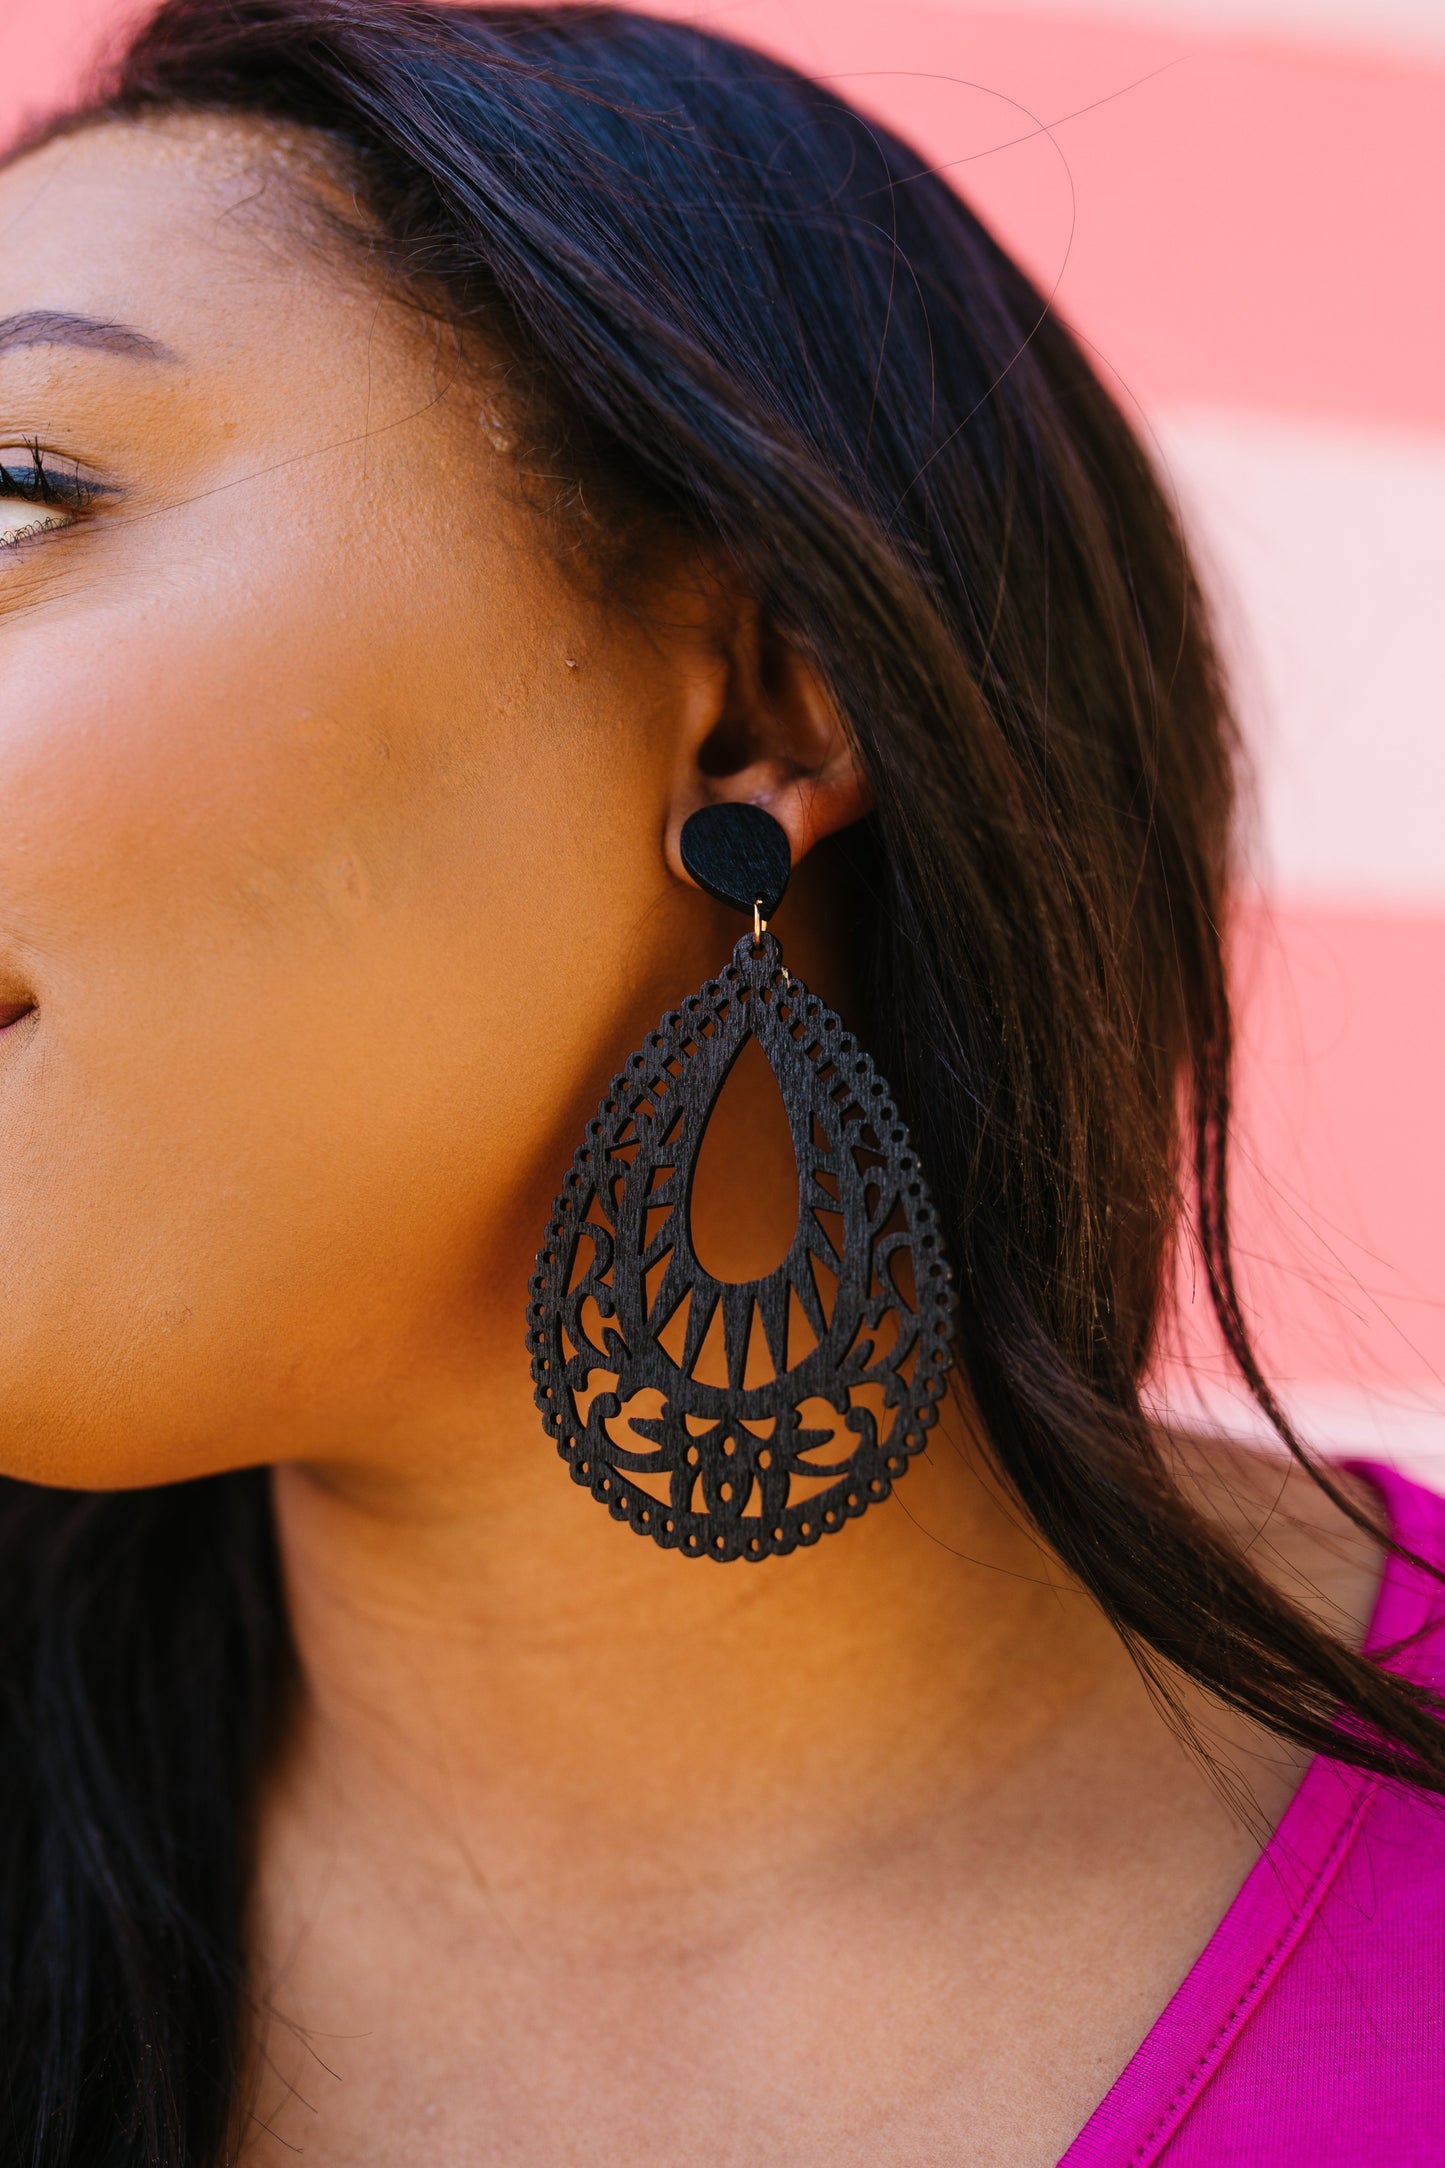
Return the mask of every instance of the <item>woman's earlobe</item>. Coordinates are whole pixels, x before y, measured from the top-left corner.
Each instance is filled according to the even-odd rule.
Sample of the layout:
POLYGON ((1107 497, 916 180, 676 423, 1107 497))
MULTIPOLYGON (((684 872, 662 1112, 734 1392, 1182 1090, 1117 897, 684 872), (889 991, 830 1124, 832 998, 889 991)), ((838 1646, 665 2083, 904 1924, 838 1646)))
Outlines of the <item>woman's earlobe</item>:
POLYGON ((873 809, 872 789, 854 749, 839 725, 834 741, 820 767, 798 770, 786 778, 767 802, 767 809, 787 832, 795 866, 825 837, 854 825, 873 809))
POLYGON ((681 849, 681 829, 691 815, 707 805, 746 804, 762 808, 786 835, 792 866, 798 866, 818 842, 862 819, 873 808, 872 790, 831 692, 812 663, 792 644, 778 643, 764 659, 753 646, 742 685, 735 681, 727 704, 698 749, 695 763, 684 781, 669 829, 669 856, 675 872, 690 873, 681 849))

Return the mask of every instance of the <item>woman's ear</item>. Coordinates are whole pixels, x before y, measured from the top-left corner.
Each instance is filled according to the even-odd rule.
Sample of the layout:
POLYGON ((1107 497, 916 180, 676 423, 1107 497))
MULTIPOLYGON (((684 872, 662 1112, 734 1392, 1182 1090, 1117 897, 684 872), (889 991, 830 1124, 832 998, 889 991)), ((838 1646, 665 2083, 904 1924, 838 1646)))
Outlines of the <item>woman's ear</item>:
POLYGON ((771 626, 755 601, 733 596, 725 620, 714 619, 714 632, 725 640, 725 667, 713 678, 713 702, 693 708, 679 754, 666 837, 667 860, 675 876, 688 881, 680 855, 680 832, 688 816, 706 805, 728 801, 757 804, 775 818, 787 834, 794 869, 823 838, 858 821, 871 809, 872 795, 830 694, 811 661, 771 626))

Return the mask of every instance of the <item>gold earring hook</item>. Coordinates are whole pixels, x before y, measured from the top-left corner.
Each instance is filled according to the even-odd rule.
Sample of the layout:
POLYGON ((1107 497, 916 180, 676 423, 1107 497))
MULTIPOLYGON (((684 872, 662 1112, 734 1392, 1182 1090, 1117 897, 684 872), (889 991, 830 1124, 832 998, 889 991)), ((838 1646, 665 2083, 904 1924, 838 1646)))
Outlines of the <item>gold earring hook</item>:
MULTIPOLYGON (((762 898, 756 898, 754 904, 754 942, 760 945, 763 934, 767 931, 768 921, 762 917, 762 898)), ((792 983, 790 973, 786 965, 781 965, 781 974, 784 984, 790 987, 792 983)))

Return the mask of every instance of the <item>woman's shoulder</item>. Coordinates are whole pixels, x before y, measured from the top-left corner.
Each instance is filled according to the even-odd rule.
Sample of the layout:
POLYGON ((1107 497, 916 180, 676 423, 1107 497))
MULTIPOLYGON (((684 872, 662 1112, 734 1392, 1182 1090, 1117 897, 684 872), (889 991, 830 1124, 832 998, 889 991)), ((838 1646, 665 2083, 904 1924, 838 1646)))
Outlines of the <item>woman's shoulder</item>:
MULTIPOLYGON (((1069 2168, 1255 2168, 1416 2168, 1445 2159, 1445 1801, 1320 1757, 1310 1764, 1288 1809, 1224 1919, 1172 2001, 1065 2161, 1069 2168)), ((1445 1692, 1445 1586, 1431 1569, 1445 1567, 1445 1498, 1387 1466, 1354 1462, 1328 1470, 1343 1499, 1422 1563, 1400 1556, 1362 1529, 1304 1472, 1273 1456, 1194 1439, 1178 1447, 1200 1503, 1227 1522, 1279 1585, 1355 1643, 1421 1683, 1445 1692)))
POLYGON ((1280 1449, 1263 1450, 1216 1436, 1170 1432, 1162 1442, 1173 1472, 1195 1504, 1241 1546, 1276 1587, 1318 1621, 1359 1648, 1367 1643, 1390 1577, 1387 1548, 1380 1533, 1445 1567, 1445 1501, 1384 1465, 1322 1458, 1317 1463, 1322 1481, 1280 1449))

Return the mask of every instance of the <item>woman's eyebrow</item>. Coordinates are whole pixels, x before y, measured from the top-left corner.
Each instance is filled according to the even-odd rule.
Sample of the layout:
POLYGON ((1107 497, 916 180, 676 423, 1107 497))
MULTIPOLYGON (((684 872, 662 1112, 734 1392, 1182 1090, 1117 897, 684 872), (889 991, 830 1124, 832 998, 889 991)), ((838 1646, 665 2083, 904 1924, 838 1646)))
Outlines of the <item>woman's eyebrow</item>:
POLYGON ((36 345, 69 345, 151 362, 174 363, 178 357, 166 346, 143 331, 119 323, 61 311, 28 310, 0 318, 0 353, 36 345))

